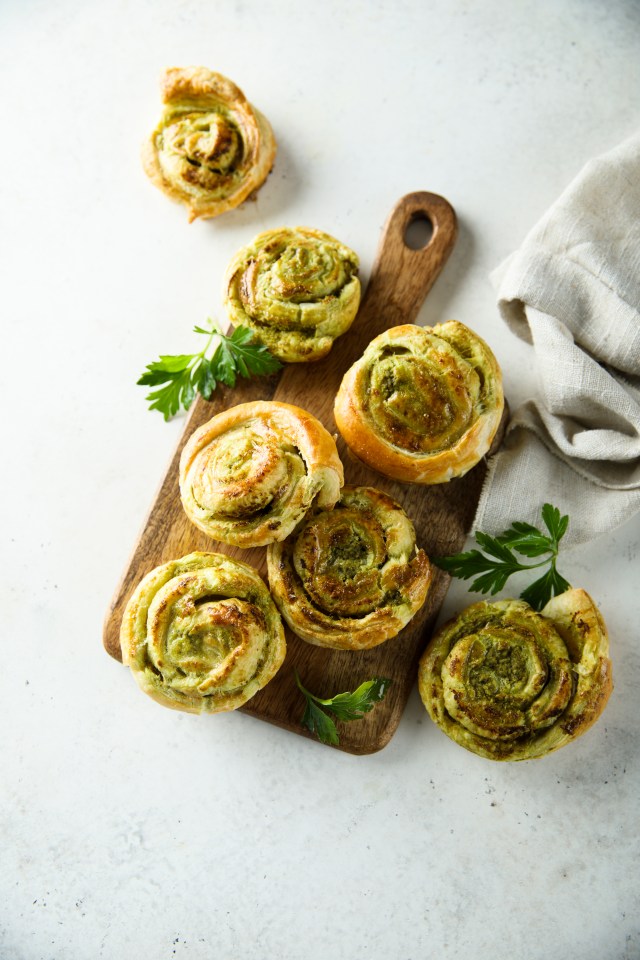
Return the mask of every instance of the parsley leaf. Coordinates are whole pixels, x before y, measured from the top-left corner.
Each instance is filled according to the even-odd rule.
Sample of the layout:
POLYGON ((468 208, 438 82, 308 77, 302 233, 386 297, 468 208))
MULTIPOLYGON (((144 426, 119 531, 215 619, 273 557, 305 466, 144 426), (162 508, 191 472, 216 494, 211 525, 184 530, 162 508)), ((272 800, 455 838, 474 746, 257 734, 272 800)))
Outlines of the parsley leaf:
POLYGON ((534 610, 541 610, 552 597, 569 589, 571 585, 557 570, 553 563, 548 571, 541 577, 528 586, 521 594, 521 599, 525 600, 534 610))
POLYGON ((311 733, 316 735, 321 742, 336 745, 339 743, 339 739, 334 721, 321 710, 312 699, 307 699, 304 713, 301 722, 311 733))
POLYGON ((174 416, 181 407, 188 411, 195 398, 196 392, 208 400, 219 382, 233 388, 239 375, 246 378, 271 374, 280 369, 282 365, 263 344, 255 342, 253 333, 248 327, 238 326, 229 334, 223 334, 214 320, 209 320, 209 329, 195 325, 194 332, 208 337, 205 346, 199 353, 178 355, 161 355, 158 360, 148 364, 137 384, 160 388, 148 393, 149 408, 159 410, 167 421, 174 416))
POLYGON ((561 514, 558 508, 546 503, 540 512, 548 534, 528 523, 516 522, 496 538, 481 532, 476 532, 476 540, 485 553, 475 549, 448 557, 434 558, 433 562, 439 567, 462 579, 474 579, 470 586, 471 591, 494 595, 504 589, 507 580, 513 573, 548 566, 546 572, 526 588, 521 594, 521 598, 538 611, 554 596, 570 588, 570 584, 557 570, 556 565, 560 541, 568 529, 569 517, 561 514), (543 557, 538 563, 524 564, 515 554, 532 559, 543 557))
POLYGON ((391 682, 389 679, 376 678, 364 682, 353 692, 341 693, 327 700, 316 696, 304 688, 296 670, 295 675, 296 683, 306 700, 305 708, 301 723, 324 743, 337 745, 339 741, 337 730, 333 719, 325 711, 332 713, 339 721, 348 721, 359 720, 384 698, 391 682))

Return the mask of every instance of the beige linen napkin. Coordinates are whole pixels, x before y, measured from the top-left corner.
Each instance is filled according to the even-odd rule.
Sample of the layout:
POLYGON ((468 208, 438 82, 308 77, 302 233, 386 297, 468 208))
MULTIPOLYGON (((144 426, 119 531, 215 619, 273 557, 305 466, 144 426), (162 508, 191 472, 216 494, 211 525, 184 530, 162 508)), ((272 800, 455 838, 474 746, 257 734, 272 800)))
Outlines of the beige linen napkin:
POLYGON ((513 413, 502 449, 492 460, 473 527, 496 535, 516 519, 538 524, 541 504, 549 501, 571 516, 566 543, 581 544, 615 528, 640 508, 640 134, 603 156, 589 162, 512 255, 493 274, 501 316, 516 335, 532 345, 541 396, 527 401, 513 413))

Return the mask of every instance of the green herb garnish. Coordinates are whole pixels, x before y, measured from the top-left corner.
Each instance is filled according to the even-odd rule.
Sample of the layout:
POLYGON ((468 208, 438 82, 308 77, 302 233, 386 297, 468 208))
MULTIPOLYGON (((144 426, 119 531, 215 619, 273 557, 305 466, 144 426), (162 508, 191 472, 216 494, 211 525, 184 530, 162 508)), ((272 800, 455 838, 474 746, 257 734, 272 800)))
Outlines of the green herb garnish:
POLYGON ((325 711, 331 712, 338 720, 345 721, 359 720, 384 698, 391 683, 389 679, 376 678, 364 682, 353 692, 340 693, 329 699, 319 698, 304 688, 296 670, 295 675, 297 685, 307 701, 301 722, 311 733, 316 735, 325 744, 339 744, 339 739, 334 721, 325 711))
POLYGON ((248 327, 237 326, 230 335, 222 333, 215 321, 209 320, 209 330, 195 325, 194 332, 207 336, 207 341, 202 351, 188 355, 161 355, 158 360, 148 364, 137 384, 155 387, 164 384, 160 388, 149 393, 146 398, 150 402, 149 409, 156 409, 163 413, 165 420, 169 420, 180 408, 189 409, 198 391, 204 399, 209 399, 219 382, 233 388, 239 375, 246 378, 274 373, 282 367, 281 363, 271 355, 265 346, 254 341, 254 334, 248 327))
POLYGON ((520 595, 532 608, 539 611, 554 596, 570 588, 570 583, 557 571, 556 564, 560 541, 568 528, 569 516, 562 516, 558 508, 546 503, 542 508, 541 514, 548 534, 525 522, 514 522, 508 530, 496 537, 479 532, 475 534, 476 542, 485 550, 484 554, 476 549, 447 557, 432 559, 437 566, 462 579, 476 578, 470 586, 470 590, 494 595, 503 589, 509 576, 520 571, 536 569, 548 565, 547 571, 527 587, 520 595), (516 557, 516 553, 529 558, 544 557, 538 563, 524 564, 516 557))

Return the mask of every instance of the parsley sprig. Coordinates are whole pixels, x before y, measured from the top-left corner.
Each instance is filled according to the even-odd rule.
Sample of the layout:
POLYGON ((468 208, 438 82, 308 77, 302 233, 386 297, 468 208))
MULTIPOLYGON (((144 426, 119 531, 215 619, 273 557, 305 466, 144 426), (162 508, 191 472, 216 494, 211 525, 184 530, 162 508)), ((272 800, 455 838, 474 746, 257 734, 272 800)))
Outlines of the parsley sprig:
POLYGON ((441 568, 462 579, 476 578, 470 586, 470 590, 494 595, 503 589, 509 577, 514 573, 548 566, 546 572, 527 587, 520 595, 534 610, 540 610, 554 596, 570 588, 570 584, 558 571, 556 565, 560 542, 568 527, 569 517, 561 514, 559 509, 546 502, 540 511, 547 533, 528 523, 514 521, 510 527, 496 538, 478 531, 474 536, 484 553, 476 549, 447 557, 435 558, 433 562, 441 568), (535 563, 527 564, 520 561, 516 553, 528 558, 544 558, 535 563))
POLYGON ((324 711, 328 711, 341 721, 359 720, 384 698, 391 683, 389 679, 376 678, 362 683, 355 691, 341 693, 327 700, 316 696, 304 688, 296 670, 295 675, 297 685, 305 698, 306 704, 301 723, 324 743, 336 745, 340 742, 334 720, 324 711))
POLYGON ((228 335, 223 333, 216 322, 210 319, 208 329, 195 325, 194 332, 208 337, 204 347, 199 353, 179 355, 161 355, 158 360, 148 364, 137 384, 160 388, 150 392, 146 398, 149 402, 149 409, 156 409, 163 413, 164 419, 168 420, 176 414, 181 407, 188 411, 198 391, 206 400, 210 397, 217 385, 221 383, 233 388, 239 375, 246 378, 274 373, 282 367, 281 363, 271 355, 265 346, 255 342, 253 333, 248 327, 238 326, 228 335))

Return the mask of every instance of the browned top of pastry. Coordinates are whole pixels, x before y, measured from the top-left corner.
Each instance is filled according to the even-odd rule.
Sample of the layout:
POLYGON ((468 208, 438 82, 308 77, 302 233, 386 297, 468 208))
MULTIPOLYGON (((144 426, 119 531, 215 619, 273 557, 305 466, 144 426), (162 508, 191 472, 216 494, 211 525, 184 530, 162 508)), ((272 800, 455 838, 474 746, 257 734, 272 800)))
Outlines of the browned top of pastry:
POLYGON ((355 253, 330 235, 309 227, 282 227, 261 233, 248 245, 237 252, 227 270, 224 285, 225 306, 233 323, 249 326, 257 339, 266 345, 272 354, 285 362, 305 362, 319 360, 328 353, 335 339, 348 329, 356 315, 360 300, 360 283, 357 276, 359 261, 355 253))
POLYGON ((429 328, 408 324, 389 329, 371 342, 360 359, 346 372, 336 398, 334 413, 339 430, 353 453, 369 466, 385 475, 404 482, 440 483, 464 474, 487 453, 501 420, 504 404, 501 373, 496 360, 486 343, 466 326, 455 320, 429 328))
POLYGON ((187 205, 190 220, 200 217, 211 218, 239 205, 264 182, 274 162, 277 145, 268 121, 246 98, 242 91, 228 78, 202 67, 168 68, 161 79, 163 110, 159 123, 143 145, 142 158, 145 171, 155 185, 172 198, 187 205))
POLYGON ((423 550, 417 550, 413 525, 398 503, 380 491, 369 487, 345 486, 337 504, 330 510, 315 511, 284 541, 268 547, 269 588, 284 619, 298 636, 317 645, 341 649, 367 649, 394 637, 423 605, 432 578, 429 561, 423 550))
POLYGON ((454 741, 483 757, 498 760, 520 760, 540 757, 563 746, 587 730, 601 714, 612 690, 611 666, 607 628, 593 601, 584 590, 571 589, 551 600, 538 614, 520 599, 475 603, 445 624, 433 637, 419 664, 419 692, 432 718, 454 741))
POLYGON ((282 623, 264 582, 251 566, 221 554, 196 552, 158 566, 143 578, 129 599, 123 615, 120 638, 123 660, 144 692, 164 706, 192 713, 212 713, 236 709, 258 692, 276 673, 285 657, 286 647, 282 623))
POLYGON ((313 505, 330 506, 338 499, 343 481, 343 470, 334 440, 318 420, 306 411, 293 405, 278 402, 256 401, 234 406, 219 414, 196 430, 183 449, 180 464, 180 488, 183 505, 190 519, 201 529, 216 539, 243 547, 258 546, 285 538, 313 505))

